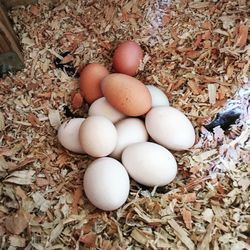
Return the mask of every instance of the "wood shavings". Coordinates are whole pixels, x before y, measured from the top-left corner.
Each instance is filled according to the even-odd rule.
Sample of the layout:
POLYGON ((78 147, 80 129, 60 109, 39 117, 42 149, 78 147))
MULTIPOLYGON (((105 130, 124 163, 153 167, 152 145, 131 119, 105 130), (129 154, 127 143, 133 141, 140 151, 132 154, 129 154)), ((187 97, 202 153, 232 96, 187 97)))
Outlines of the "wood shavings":
POLYGON ((248 230, 249 182, 249 84, 249 26, 246 0, 230 1, 151 1, 147 0, 103 1, 56 1, 52 4, 45 0, 36 5, 17 8, 9 13, 22 46, 26 66, 23 71, 0 80, 0 98, 1 102, 0 123, 0 219, 17 214, 19 210, 32 214, 29 224, 18 236, 0 226, 0 244, 3 249, 25 248, 30 249, 77 249, 88 248, 108 250, 113 249, 232 249, 237 250, 247 248, 249 240, 244 233, 248 230), (91 62, 97 62, 107 66, 111 71, 112 53, 118 42, 132 39, 139 43, 144 51, 144 56, 137 78, 146 84, 156 84, 166 93, 172 105, 185 113, 195 126, 198 144, 187 152, 174 152, 178 165, 178 176, 174 181, 165 187, 149 189, 132 182, 128 202, 117 211, 108 213, 97 210, 92 206, 83 194, 82 177, 87 166, 92 160, 85 155, 72 154, 58 145, 56 130, 61 123, 71 117, 82 117, 86 115, 77 100, 73 112, 71 93, 78 93, 77 72, 85 65, 91 62), (224 127, 216 126, 209 132, 202 126, 209 122, 235 93, 237 89, 241 89, 240 99, 235 99, 241 114, 223 131, 224 127), (71 77, 64 68, 56 66, 55 61, 69 65, 73 73, 71 77), (14 182, 6 182, 11 177, 14 182))
POLYGON ((184 230, 184 229, 179 226, 174 220, 169 220, 168 222, 170 225, 174 230, 176 235, 184 244, 187 248, 191 250, 196 248, 195 247, 195 246, 191 239, 187 236, 187 234, 184 230))
POLYGON ((24 170, 20 171, 16 171, 11 174, 5 178, 4 182, 11 183, 13 183, 21 185, 29 185, 33 183, 34 181, 34 177, 35 171, 31 170, 24 170))
POLYGON ((0 112, 0 132, 4 130, 5 126, 5 121, 4 116, 2 112, 0 112))
POLYGON ((210 223, 211 223, 214 216, 212 209, 207 208, 202 214, 204 220, 210 223))
POLYGON ((48 115, 50 123, 53 128, 58 129, 61 124, 60 115, 58 110, 54 110, 50 109, 49 111, 49 115, 48 115))
POLYGON ((214 104, 216 103, 216 98, 217 86, 214 84, 208 84, 208 89, 209 103, 214 104))
POLYGON ((26 239, 19 236, 13 235, 9 237, 10 245, 13 247, 22 247, 22 248, 26 246, 26 239))
POLYGON ((20 234, 27 228, 29 220, 29 214, 26 212, 21 210, 14 214, 6 218, 5 222, 5 226, 8 231, 14 234, 18 235, 20 234))

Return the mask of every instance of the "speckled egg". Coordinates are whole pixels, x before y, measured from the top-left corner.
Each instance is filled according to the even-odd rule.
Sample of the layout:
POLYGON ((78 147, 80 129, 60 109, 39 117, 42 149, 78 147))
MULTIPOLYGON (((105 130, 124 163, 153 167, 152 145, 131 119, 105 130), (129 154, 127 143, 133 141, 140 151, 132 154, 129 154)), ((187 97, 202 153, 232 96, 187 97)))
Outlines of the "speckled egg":
POLYGON ((115 108, 119 111, 128 116, 140 116, 146 113, 150 110, 151 106, 151 102, 152 102, 150 93, 146 86, 140 81, 133 77, 123 74, 118 73, 114 73, 107 76, 103 79, 102 84, 102 90, 105 97, 108 102, 115 108))

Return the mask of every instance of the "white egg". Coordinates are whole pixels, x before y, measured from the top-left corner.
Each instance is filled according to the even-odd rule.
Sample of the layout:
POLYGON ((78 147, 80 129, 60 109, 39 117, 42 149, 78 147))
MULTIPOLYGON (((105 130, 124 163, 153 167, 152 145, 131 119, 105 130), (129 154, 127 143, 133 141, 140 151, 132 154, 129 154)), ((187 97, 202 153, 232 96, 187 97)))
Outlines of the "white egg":
POLYGON ((89 109, 89 116, 103 116, 107 118, 113 122, 114 124, 125 117, 125 115, 121 113, 108 103, 105 97, 103 97, 98 99, 93 103, 92 104, 89 109))
POLYGON ((156 142, 165 147, 169 149, 176 150, 186 150, 190 148, 194 145, 195 141, 195 132, 193 127, 189 119, 181 112, 173 107, 168 107, 163 106, 157 107, 152 109, 147 113, 145 121, 146 127, 149 134, 153 139, 156 142))
POLYGON ((61 145, 70 151, 77 153, 83 154, 85 152, 84 151, 81 146, 79 136, 79 130, 82 123, 85 119, 83 118, 74 118, 61 124, 58 130, 58 134, 57 134, 59 142, 61 143, 61 145))
POLYGON ((145 142, 141 143, 137 143, 129 146, 123 151, 122 158, 122 162, 124 166, 127 170, 130 176, 137 182, 144 185, 149 186, 163 186, 168 184, 173 181, 177 173, 177 164, 175 159, 173 155, 165 148, 157 144, 149 142, 145 142))
POLYGON ((96 160, 90 164, 85 173, 83 182, 85 194, 91 203, 98 208, 106 211, 110 211, 115 210, 122 206, 126 201, 128 197, 129 193, 130 183, 128 174, 124 167, 121 163, 114 159, 108 157, 104 157, 96 160))
POLYGON ((120 159, 123 150, 128 146, 135 143, 140 142, 146 142, 148 139, 148 134, 144 124, 144 122, 137 118, 128 118, 118 122, 116 125, 118 140, 117 138, 117 143, 115 148, 111 155, 111 157, 113 157, 117 159, 120 159))
POLYGON ((146 85, 146 86, 148 89, 151 95, 152 101, 152 106, 153 108, 159 106, 169 106, 169 101, 167 97, 162 90, 161 90, 155 86, 153 85, 146 85))
POLYGON ((88 154, 94 157, 101 157, 109 155, 114 149, 116 145, 117 139, 117 132, 115 127, 112 122, 108 119, 102 116, 93 116, 86 118, 82 124, 81 125, 79 134, 80 138, 80 143, 84 151, 88 154))

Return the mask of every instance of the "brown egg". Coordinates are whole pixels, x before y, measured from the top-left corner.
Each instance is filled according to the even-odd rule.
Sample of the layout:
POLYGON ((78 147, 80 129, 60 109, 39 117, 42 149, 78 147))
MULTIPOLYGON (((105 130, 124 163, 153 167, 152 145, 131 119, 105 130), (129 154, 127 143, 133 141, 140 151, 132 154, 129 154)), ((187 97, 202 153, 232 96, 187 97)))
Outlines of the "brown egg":
POLYGON ((89 64, 81 71, 80 76, 80 88, 81 94, 85 99, 88 103, 91 103, 103 96, 100 84, 102 79, 109 74, 108 70, 102 65, 100 64, 96 64, 92 63, 94 64, 89 64))
POLYGON ((132 76, 136 75, 137 74, 140 63, 140 62, 143 58, 143 52, 141 48, 136 42, 131 41, 127 41, 122 43, 116 48, 116 49, 114 53, 113 60, 113 66, 116 71, 116 72, 126 74, 132 76))
POLYGON ((104 95, 109 103, 115 108, 122 113, 129 116, 139 116, 144 114, 148 112, 151 107, 151 102, 152 102, 150 93, 146 86, 141 82, 135 78, 127 75, 118 73, 114 73, 107 76, 102 80, 102 90, 104 95))

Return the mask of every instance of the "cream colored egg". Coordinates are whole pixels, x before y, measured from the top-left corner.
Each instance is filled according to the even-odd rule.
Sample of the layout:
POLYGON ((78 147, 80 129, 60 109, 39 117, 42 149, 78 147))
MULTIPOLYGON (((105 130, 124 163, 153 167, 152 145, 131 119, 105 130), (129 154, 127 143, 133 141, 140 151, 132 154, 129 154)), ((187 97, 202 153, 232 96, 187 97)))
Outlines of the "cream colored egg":
POLYGON ((128 146, 135 143, 142 142, 146 142, 148 139, 148 134, 147 132, 143 121, 137 118, 128 118, 118 122, 116 125, 117 133, 118 137, 116 146, 114 150, 111 155, 111 157, 113 157, 117 159, 120 159, 123 150, 128 146))
POLYGON ((137 182, 144 185, 149 186, 163 186, 168 184, 173 181, 177 173, 177 164, 175 159, 173 155, 165 148, 157 144, 149 142, 145 142, 141 143, 137 143, 129 146, 123 151, 122 156, 122 162, 124 166, 127 170, 130 176, 137 182))
POLYGON ((189 119, 181 112, 175 108, 162 106, 158 107, 152 109, 147 113, 145 121, 146 127, 149 134, 152 137, 154 141, 165 147, 169 149, 176 150, 186 150, 190 148, 194 145, 195 141, 195 132, 193 127, 189 119))
POLYGON ((146 85, 146 86, 148 89, 151 95, 152 101, 152 106, 153 108, 159 106, 169 106, 169 101, 167 97, 162 90, 161 90, 155 86, 153 85, 146 85))
POLYGON ((89 116, 103 116, 107 118, 113 122, 114 123, 115 123, 124 118, 126 116, 120 112, 108 103, 105 97, 103 97, 98 99, 93 103, 92 104, 89 109, 89 116))
POLYGON ((101 157, 109 155, 114 149, 116 145, 117 139, 117 132, 115 127, 111 121, 105 117, 101 116, 92 116, 87 118, 86 118, 84 122, 81 124, 80 129, 79 135, 80 137, 80 143, 84 151, 88 154, 94 157, 101 157))
POLYGON ((109 211, 115 210, 122 206, 126 201, 128 197, 129 193, 130 183, 128 174, 124 167, 121 163, 114 159, 107 157, 103 157, 92 162, 87 169, 84 176, 84 182, 83 182, 85 194, 91 203, 98 208, 102 210, 109 211))
POLYGON ((79 130, 82 123, 85 119, 83 118, 75 118, 65 122, 59 127, 57 137, 58 135, 58 139, 62 146, 64 147, 70 151, 77 153, 83 154, 85 152, 84 151, 81 146, 79 136, 79 130))

